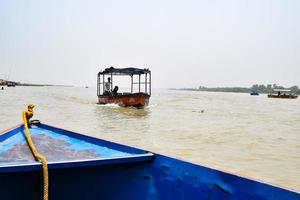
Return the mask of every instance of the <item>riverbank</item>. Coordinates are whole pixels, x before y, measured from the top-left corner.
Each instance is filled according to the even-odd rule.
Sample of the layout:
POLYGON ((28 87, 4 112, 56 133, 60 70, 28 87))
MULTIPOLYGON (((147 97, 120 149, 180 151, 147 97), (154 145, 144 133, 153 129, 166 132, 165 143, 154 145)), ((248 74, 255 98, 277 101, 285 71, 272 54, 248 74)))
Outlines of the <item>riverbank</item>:
POLYGON ((263 94, 268 94, 273 92, 275 88, 276 89, 288 89, 292 91, 290 92, 298 95, 300 94, 300 90, 298 86, 285 87, 283 86, 277 86, 276 84, 270 85, 272 84, 264 85, 260 85, 256 84, 251 87, 216 87, 208 88, 210 87, 201 86, 197 88, 170 88, 170 90, 177 90, 192 91, 196 91, 215 92, 222 92, 241 93, 248 93, 255 92, 263 94))
POLYGON ((12 87, 17 86, 34 86, 41 87, 48 86, 63 87, 74 87, 71 85, 63 85, 47 84, 42 84, 28 83, 24 83, 13 81, 11 81, 0 79, 0 86, 14 86, 12 87))

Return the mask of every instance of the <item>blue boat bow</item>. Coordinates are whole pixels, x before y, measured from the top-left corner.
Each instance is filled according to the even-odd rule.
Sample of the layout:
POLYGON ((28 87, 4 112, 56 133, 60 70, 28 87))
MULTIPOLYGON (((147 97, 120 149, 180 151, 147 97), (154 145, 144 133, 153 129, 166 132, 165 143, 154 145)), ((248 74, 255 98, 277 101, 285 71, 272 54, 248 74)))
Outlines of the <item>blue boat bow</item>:
MULTIPOLYGON (((273 199, 288 200, 300 200, 300 192, 268 184, 211 168, 194 164, 162 155, 131 147, 83 135, 44 124, 40 124, 30 128, 33 139, 39 151, 45 155, 48 161, 50 190, 49 199, 70 199, 74 200, 91 199, 132 200, 215 200, 269 200, 273 199)), ((0 185, 1 199, 7 199, 12 200, 16 199, 31 200, 42 199, 42 189, 41 164, 33 158, 27 146, 22 125, 0 134, 0 185)))

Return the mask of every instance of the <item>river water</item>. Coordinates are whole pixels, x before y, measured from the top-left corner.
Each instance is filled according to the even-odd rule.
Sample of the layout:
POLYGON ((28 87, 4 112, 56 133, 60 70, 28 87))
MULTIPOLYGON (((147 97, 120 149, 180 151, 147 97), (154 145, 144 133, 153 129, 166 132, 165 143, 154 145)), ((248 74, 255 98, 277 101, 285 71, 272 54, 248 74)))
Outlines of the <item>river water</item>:
POLYGON ((266 95, 252 96, 248 94, 187 91, 179 91, 159 89, 154 90, 148 107, 144 109, 134 109, 124 108, 114 105, 97 105, 96 88, 67 87, 17 87, 0 90, 0 131, 22 122, 21 112, 29 102, 36 105, 34 118, 46 123, 92 136, 141 148, 200 164, 209 166, 276 184, 300 190, 300 99, 293 100, 277 99, 269 99, 266 95))

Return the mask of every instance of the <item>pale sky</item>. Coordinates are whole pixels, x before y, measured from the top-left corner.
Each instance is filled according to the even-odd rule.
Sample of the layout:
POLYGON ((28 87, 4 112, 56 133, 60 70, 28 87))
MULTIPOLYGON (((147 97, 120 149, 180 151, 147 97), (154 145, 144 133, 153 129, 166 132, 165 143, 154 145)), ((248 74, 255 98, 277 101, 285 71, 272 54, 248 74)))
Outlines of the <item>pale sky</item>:
POLYGON ((213 86, 250 86, 256 83, 260 84, 275 83, 286 86, 300 85, 300 0, 294 0, 147 0, 115 0, 103 1, 75 0, 27 1, 0 0, 0 78, 8 78, 23 82, 96 86, 96 75, 98 71, 110 66, 121 67, 146 67, 151 69, 153 88, 213 86))

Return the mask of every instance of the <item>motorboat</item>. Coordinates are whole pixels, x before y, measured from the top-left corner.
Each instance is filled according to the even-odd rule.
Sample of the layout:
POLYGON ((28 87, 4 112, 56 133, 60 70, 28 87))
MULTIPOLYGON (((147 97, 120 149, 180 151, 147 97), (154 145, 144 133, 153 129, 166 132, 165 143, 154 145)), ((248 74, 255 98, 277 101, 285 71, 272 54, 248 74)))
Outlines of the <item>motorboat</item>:
POLYGON ((151 70, 144 68, 144 69, 129 67, 131 68, 117 68, 111 67, 99 72, 97 76, 97 88, 98 104, 117 104, 124 107, 133 107, 142 108, 148 105, 151 94, 151 70), (130 92, 119 92, 115 82, 113 81, 115 76, 129 76, 131 80, 130 92), (138 77, 138 81, 134 83, 134 77, 138 77), (134 85, 138 85, 137 90, 134 90, 134 85))

